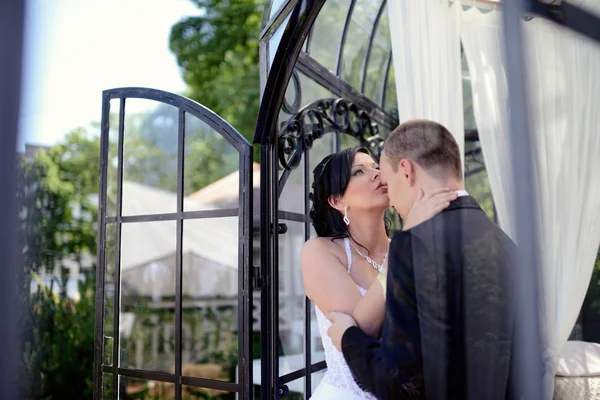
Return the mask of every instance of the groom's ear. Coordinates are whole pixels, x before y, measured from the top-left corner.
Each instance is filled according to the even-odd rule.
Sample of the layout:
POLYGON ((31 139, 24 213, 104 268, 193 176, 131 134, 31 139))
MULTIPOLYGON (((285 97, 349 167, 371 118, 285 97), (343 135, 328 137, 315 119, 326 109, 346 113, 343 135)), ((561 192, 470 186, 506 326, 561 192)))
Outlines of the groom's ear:
POLYGON ((415 170, 413 164, 410 160, 406 159, 402 159, 399 163, 399 174, 400 172, 402 178, 406 180, 409 184, 411 187, 414 183, 415 179, 415 170))

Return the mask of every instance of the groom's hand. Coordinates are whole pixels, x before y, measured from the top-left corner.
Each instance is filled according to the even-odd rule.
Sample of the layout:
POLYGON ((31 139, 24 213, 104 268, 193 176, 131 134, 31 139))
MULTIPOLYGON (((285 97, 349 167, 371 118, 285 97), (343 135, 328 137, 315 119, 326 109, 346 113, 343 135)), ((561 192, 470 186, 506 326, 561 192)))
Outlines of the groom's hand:
POLYGON ((341 352, 341 343, 342 337, 346 330, 351 327, 357 325, 354 319, 350 316, 346 314, 338 312, 331 312, 327 314, 327 318, 333 325, 328 329, 328 334, 332 341, 334 346, 341 352))

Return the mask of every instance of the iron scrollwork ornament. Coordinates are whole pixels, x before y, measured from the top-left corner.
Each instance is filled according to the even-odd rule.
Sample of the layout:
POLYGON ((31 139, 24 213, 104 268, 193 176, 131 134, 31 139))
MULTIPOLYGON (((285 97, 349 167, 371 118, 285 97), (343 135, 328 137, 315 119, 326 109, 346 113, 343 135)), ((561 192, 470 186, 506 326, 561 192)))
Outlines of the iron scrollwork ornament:
POLYGON ((368 113, 342 98, 328 98, 316 101, 303 108, 288 121, 278 134, 278 156, 281 167, 285 170, 294 170, 299 166, 304 152, 311 149, 315 141, 327 134, 332 133, 346 134, 358 140, 360 145, 368 149, 374 158, 379 159, 383 144, 383 139, 379 134, 379 128, 371 119, 368 113))

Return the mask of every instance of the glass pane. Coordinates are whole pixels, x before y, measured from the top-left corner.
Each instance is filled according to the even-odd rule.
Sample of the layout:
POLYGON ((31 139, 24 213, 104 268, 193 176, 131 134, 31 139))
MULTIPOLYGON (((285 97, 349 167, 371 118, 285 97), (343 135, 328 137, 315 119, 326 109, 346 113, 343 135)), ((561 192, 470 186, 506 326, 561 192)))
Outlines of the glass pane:
POLYGON ((290 17, 289 14, 275 32, 269 41, 268 46, 269 66, 273 65, 273 61, 283 34, 288 23, 290 17))
POLYGON ((329 133, 321 138, 314 142, 312 149, 310 151, 309 161, 310 167, 309 180, 310 178, 309 186, 309 190, 312 191, 312 185, 314 181, 314 176, 313 172, 317 165, 327 156, 334 152, 334 141, 335 133, 329 133))
POLYGON ((238 293, 238 250, 239 242, 237 217, 185 220, 183 227, 183 298, 182 353, 183 375, 200 378, 222 380, 234 382, 236 378, 236 367, 238 363, 237 317, 238 293))
POLYGON ((382 82, 385 76, 384 72, 387 67, 387 61, 391 51, 391 46, 389 20, 387 13, 387 5, 380 18, 376 33, 371 50, 370 57, 368 61, 364 94, 378 104, 381 105, 382 82))
MULTIPOLYGON (((303 194, 303 174, 303 170, 304 160, 297 170, 293 171, 284 189, 280 202, 279 209, 289 211, 304 213, 303 194)), ((300 85, 300 100, 297 108, 303 107, 317 100, 335 97, 337 97, 326 89, 298 71, 296 71, 300 85)), ((312 172, 318 163, 326 156, 333 152, 333 133, 327 133, 326 135, 314 141, 310 154, 310 167, 309 174, 310 184, 312 184, 312 172)), ((280 112, 280 126, 284 126, 290 119, 293 116, 283 110, 280 112)), ((286 94, 296 90, 291 82, 286 94)), ((310 119, 306 119, 305 124, 311 123, 310 119)), ((291 99, 295 96, 289 96, 291 99)))
POLYGON ((358 0, 355 6, 350 24, 347 38, 343 52, 341 77, 356 89, 360 89, 360 78, 362 70, 363 61, 375 20, 381 4, 381 0, 358 0))
POLYGON ((103 365, 113 366, 113 354, 114 338, 115 334, 114 329, 114 295, 115 283, 114 279, 116 255, 115 256, 116 244, 116 224, 108 224, 106 227, 105 259, 104 306, 104 315, 103 344, 104 348, 103 365))
POLYGON ((348 134, 340 134, 340 149, 343 149, 353 147, 360 146, 360 141, 356 138, 348 134))
POLYGON ((294 79, 291 79, 286 90, 285 98, 292 110, 286 110, 283 106, 280 112, 279 119, 279 126, 281 127, 285 126, 292 116, 302 108, 318 100, 329 98, 337 98, 337 96, 302 73, 298 70, 294 70, 298 79, 299 85, 299 90, 296 86, 294 79))
POLYGON ((239 204, 239 153, 227 140, 201 120, 190 114, 185 115, 185 128, 186 132, 185 141, 184 166, 184 211, 224 208, 237 208, 239 204))
MULTIPOLYGON (((124 400, 153 399, 168 400, 175 399, 175 384, 172 383, 140 379, 121 375, 119 378, 119 399, 124 400)), ((184 399, 192 399, 189 397, 181 397, 184 399)))
POLYGON ((323 6, 314 24, 311 36, 311 42, 309 51, 312 58, 315 59, 322 65, 335 73, 339 48, 343 31, 344 24, 349 8, 350 0, 329 0, 323 6))
POLYGON ((465 53, 463 51, 462 56, 462 80, 463 98, 464 120, 464 125, 465 129, 477 129, 474 112, 473 105, 472 87, 470 75, 468 69, 468 65, 465 53))
POLYGON ((122 225, 121 268, 120 348, 120 367, 166 372, 174 372, 175 315, 174 310, 175 302, 176 221, 161 221, 157 222, 127 223, 122 225))
POLYGON ((118 163, 118 142, 120 103, 120 99, 111 99, 110 102, 109 125, 109 143, 107 169, 107 195, 106 216, 116 216, 116 210, 117 179, 118 163))
POLYGON ((388 74, 388 81, 386 87, 386 93, 384 105, 384 109, 389 112, 393 115, 397 117, 399 116, 398 109, 398 104, 397 91, 395 77, 394 65, 392 60, 388 74))
POLYGON ((301 272, 300 251, 304 243, 304 224, 297 222, 279 220, 287 224, 288 228, 287 233, 279 236, 279 327, 280 351, 279 371, 280 376, 295 371, 304 367, 303 353, 304 343, 304 309, 305 295, 301 272))
MULTIPOLYGON (((300 164, 296 169, 292 171, 285 184, 279 198, 279 210, 291 211, 304 214, 304 202, 305 198, 304 187, 304 156, 300 164)), ((284 171, 280 171, 281 174, 284 171)))
POLYGON ((127 99, 126 108, 124 139, 123 203, 123 215, 138 215, 176 212, 176 207, 178 130, 178 109, 172 106, 143 99, 127 99))
POLYGON ((105 400, 112 400, 113 398, 113 374, 103 373, 102 376, 102 399, 105 400))
MULTIPOLYGON (((483 167, 478 173, 465 175, 465 188, 470 195, 478 202, 482 209, 488 216, 490 219, 494 219, 494 207, 492 194, 488 175, 484 163, 473 166, 470 161, 466 161, 466 171, 483 167)), ((468 143, 464 144, 468 146, 468 143)))
POLYGON ((283 5, 289 1, 290 0, 272 0, 272 2, 270 12, 270 18, 272 18, 279 10, 282 6, 283 5))

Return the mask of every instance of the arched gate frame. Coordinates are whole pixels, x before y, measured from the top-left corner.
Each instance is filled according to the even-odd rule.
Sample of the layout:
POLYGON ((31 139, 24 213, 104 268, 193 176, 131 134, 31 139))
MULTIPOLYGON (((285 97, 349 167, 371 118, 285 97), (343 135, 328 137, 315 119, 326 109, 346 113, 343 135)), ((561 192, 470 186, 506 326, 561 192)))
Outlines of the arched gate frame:
MULTIPOLYGON (((251 277, 252 243, 252 188, 252 146, 244 137, 225 121, 202 105, 178 95, 148 88, 123 88, 103 91, 101 134, 101 169, 98 226, 99 234, 96 304, 94 399, 119 399, 121 380, 153 381, 153 385, 163 385, 166 393, 172 393, 174 399, 182 399, 182 387, 211 389, 236 393, 242 398, 251 398, 251 323, 252 296, 251 277), (184 304, 185 282, 189 279, 183 266, 186 256, 184 252, 185 228, 203 221, 221 221, 237 217, 237 223, 227 225, 232 232, 238 247, 225 249, 231 254, 237 253, 237 260, 229 260, 237 270, 237 292, 233 301, 237 310, 237 363, 236 380, 232 382, 202 378, 182 370, 184 304), (123 280, 124 227, 136 225, 144 230, 156 228, 156 224, 162 224, 159 241, 176 244, 167 250, 174 255, 174 275, 161 277, 168 283, 175 282, 165 290, 171 300, 163 307, 174 313, 174 321, 167 321, 169 330, 174 332, 174 346, 167 364, 171 369, 147 367, 142 369, 127 359, 142 357, 145 344, 131 356, 120 342, 125 322, 121 313, 128 307, 138 311, 142 300, 135 297, 126 304, 122 294, 123 280), (173 138, 161 137, 176 144, 176 196, 168 197, 167 211, 155 208, 156 212, 124 212, 124 158, 135 156, 135 151, 127 155, 124 149, 126 141, 126 105, 136 99, 144 99, 169 108, 175 121, 176 131, 171 131, 173 138), (193 126, 200 126, 226 145, 233 155, 235 165, 239 167, 239 185, 236 206, 211 209, 190 207, 184 199, 186 136, 193 126), (111 119, 111 103, 118 106, 118 120, 111 119), (116 158, 116 168, 110 164, 116 158), (117 199, 109 199, 108 192, 117 199), (111 132, 117 136, 109 138, 111 132), (163 224, 169 224, 166 230, 163 224)), ((143 238, 128 237, 127 246, 143 238)), ((155 241, 149 239, 143 246, 156 246, 155 241)), ((142 308, 141 314, 150 310, 142 308)), ((152 250, 146 247, 143 251, 152 250)))

